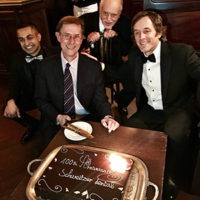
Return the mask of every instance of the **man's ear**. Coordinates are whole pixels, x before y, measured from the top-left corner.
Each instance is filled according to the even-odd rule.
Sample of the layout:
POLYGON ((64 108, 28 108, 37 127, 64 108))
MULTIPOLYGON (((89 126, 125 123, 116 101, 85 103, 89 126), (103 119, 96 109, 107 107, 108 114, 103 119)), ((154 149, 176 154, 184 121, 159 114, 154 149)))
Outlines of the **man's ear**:
POLYGON ((55 32, 55 35, 58 41, 59 43, 60 41, 60 36, 59 32, 55 32))
POLYGON ((162 37, 162 32, 157 32, 156 35, 159 39, 162 37))
POLYGON ((42 37, 40 33, 38 33, 37 36, 39 42, 41 42, 41 39, 42 37))

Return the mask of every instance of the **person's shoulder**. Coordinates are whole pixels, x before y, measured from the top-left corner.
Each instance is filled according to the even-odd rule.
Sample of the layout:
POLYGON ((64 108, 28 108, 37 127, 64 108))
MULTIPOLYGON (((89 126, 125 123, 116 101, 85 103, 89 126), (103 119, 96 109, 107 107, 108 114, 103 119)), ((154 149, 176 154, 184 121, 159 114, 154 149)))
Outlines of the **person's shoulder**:
POLYGON ((14 66, 19 66, 17 65, 23 66, 23 63, 25 63, 25 57, 26 55, 24 51, 20 50, 19 52, 11 54, 11 56, 10 54, 8 58, 9 64, 11 67, 14 66))
POLYGON ((180 52, 178 53, 190 51, 194 51, 194 47, 191 45, 184 43, 167 42, 164 42, 163 45, 168 46, 168 48, 172 51, 176 52, 176 53, 180 52))
POLYGON ((61 49, 60 50, 60 46, 47 46, 49 47, 46 46, 41 47, 43 48, 43 50, 47 57, 58 54, 59 53, 61 49))
POLYGON ((81 15, 79 18, 83 19, 84 21, 88 20, 92 21, 94 18, 98 18, 99 17, 99 13, 97 10, 96 12, 88 13, 81 15))
POLYGON ((163 47, 164 46, 168 46, 170 48, 177 48, 175 49, 180 48, 180 49, 183 48, 185 49, 186 48, 190 48, 193 46, 185 43, 172 42, 168 41, 166 42, 162 42, 163 47))
POLYGON ((55 65, 53 64, 57 62, 62 59, 60 57, 60 52, 57 53, 44 58, 43 60, 39 62, 39 65, 44 67, 48 66, 48 67, 52 65, 55 65))
POLYGON ((81 52, 79 55, 81 61, 89 62, 95 64, 99 63, 97 60, 97 58, 91 55, 84 52, 81 52))
POLYGON ((86 67, 91 68, 92 68, 92 69, 96 67, 97 68, 101 68, 100 62, 97 60, 97 58, 90 55, 86 53, 80 53, 79 55, 80 63, 85 65, 86 67))

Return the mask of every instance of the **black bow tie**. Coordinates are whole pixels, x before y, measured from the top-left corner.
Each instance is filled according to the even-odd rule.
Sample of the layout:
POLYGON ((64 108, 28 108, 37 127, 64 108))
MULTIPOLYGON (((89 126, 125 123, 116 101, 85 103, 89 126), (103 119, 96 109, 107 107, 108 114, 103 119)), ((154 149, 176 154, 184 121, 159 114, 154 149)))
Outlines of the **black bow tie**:
POLYGON ((39 61, 43 59, 43 55, 34 56, 34 57, 27 55, 25 58, 26 62, 29 63, 33 61, 34 60, 39 60, 39 61))
POLYGON ((148 59, 150 62, 156 62, 156 59, 154 54, 152 54, 147 57, 144 56, 144 54, 142 54, 142 59, 143 63, 146 63, 148 59))

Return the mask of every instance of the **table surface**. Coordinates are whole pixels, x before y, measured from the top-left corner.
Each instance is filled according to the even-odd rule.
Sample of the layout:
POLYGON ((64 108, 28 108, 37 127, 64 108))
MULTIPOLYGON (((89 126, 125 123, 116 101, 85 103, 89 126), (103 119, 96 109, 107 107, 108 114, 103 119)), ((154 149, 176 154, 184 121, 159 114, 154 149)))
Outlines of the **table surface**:
MULTIPOLYGON (((149 180, 157 185, 159 189, 160 193, 158 199, 161 199, 162 192, 162 188, 164 176, 165 157, 166 153, 167 137, 164 133, 160 132, 140 129, 121 126, 115 131, 109 134, 106 129, 99 123, 95 122, 88 122, 92 125, 94 138, 93 140, 88 139, 81 141, 77 142, 73 142, 65 138, 62 128, 53 139, 41 155, 40 158, 44 158, 53 150, 57 147, 63 145, 68 144, 72 144, 90 146, 95 147, 102 148, 115 151, 132 155, 137 157, 143 161, 147 167, 149 174, 149 180)), ((20 182, 11 195, 9 199, 16 200, 25 200, 26 196, 25 193, 27 184, 30 178, 28 173, 21 182, 20 182)))

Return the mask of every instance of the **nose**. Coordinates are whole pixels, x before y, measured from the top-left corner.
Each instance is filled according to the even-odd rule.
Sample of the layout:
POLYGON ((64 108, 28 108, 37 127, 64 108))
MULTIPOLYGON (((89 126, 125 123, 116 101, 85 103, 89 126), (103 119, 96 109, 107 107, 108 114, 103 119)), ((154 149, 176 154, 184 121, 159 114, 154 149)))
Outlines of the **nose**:
POLYGON ((71 44, 75 43, 75 37, 74 36, 70 36, 69 41, 71 44))
POLYGON ((145 35, 142 31, 140 34, 140 39, 146 38, 145 37, 145 35))
POLYGON ((112 20, 111 14, 108 14, 107 16, 107 20, 110 21, 112 20))
POLYGON ((26 38, 25 37, 24 43, 26 46, 29 45, 29 40, 26 38))

